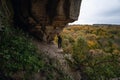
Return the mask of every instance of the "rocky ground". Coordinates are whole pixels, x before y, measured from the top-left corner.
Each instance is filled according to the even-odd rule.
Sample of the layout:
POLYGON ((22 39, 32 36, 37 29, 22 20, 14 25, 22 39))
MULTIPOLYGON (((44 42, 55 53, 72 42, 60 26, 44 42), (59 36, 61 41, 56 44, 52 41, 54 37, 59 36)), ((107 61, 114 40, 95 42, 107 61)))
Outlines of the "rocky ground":
POLYGON ((64 72, 69 75, 73 77, 73 80, 80 80, 81 78, 80 73, 71 69, 67 62, 65 58, 66 58, 66 57, 71 59, 71 55, 69 54, 64 54, 62 47, 60 50, 57 46, 58 45, 56 45, 53 43, 48 44, 43 42, 40 42, 36 40, 33 40, 33 43, 37 46, 38 50, 38 52, 39 52, 43 51, 45 55, 49 56, 50 58, 55 59, 55 60, 60 62, 61 63, 57 66, 61 67, 64 72))

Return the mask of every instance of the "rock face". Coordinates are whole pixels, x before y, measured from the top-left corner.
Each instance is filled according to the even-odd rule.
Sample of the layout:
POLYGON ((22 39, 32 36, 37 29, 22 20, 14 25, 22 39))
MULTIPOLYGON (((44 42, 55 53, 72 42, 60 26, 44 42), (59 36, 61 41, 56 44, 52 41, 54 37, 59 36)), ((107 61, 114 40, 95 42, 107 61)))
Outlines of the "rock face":
MULTIPOLYGON (((49 42, 53 40, 54 36, 58 33, 64 28, 67 23, 72 22, 78 19, 79 13, 81 2, 83 0, 9 0, 9 4, 11 4, 14 13, 13 18, 14 21, 13 21, 15 25, 20 27, 28 31, 38 38, 42 41, 44 41, 49 42)), ((0 0, 0 4, 4 4, 2 3, 6 1, 8 0, 0 0)))

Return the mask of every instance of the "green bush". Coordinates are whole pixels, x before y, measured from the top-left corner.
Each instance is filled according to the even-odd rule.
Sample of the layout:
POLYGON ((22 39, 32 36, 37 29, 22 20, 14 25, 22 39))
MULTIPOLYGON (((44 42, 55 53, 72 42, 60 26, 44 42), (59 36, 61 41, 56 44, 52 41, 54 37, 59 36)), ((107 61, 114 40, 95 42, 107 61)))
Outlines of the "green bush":
POLYGON ((33 72, 39 71, 40 68, 42 68, 43 63, 40 57, 38 57, 39 55, 37 54, 35 46, 31 43, 31 40, 28 40, 31 38, 28 38, 26 34, 24 34, 21 30, 12 28, 10 26, 8 27, 4 27, 4 28, 1 33, 0 36, 1 37, 0 44, 0 75, 4 76, 5 77, 11 77, 18 72, 22 72, 21 71, 25 72, 24 77, 30 73, 35 73, 33 72))
POLYGON ((88 46, 86 40, 82 37, 78 37, 77 41, 74 43, 73 48, 73 55, 72 53, 74 60, 77 60, 77 62, 81 63, 80 64, 84 62, 86 60, 87 56, 86 57, 88 50, 88 46))

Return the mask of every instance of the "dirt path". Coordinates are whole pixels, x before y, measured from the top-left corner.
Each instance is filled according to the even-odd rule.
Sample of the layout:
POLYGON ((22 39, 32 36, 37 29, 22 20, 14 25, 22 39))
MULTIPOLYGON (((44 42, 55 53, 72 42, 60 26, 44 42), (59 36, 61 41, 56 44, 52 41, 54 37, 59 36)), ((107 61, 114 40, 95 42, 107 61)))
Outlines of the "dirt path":
POLYGON ((33 40, 33 42, 37 47, 39 51, 43 51, 44 53, 45 54, 51 58, 59 61, 60 63, 61 69, 62 67, 65 72, 66 73, 67 73, 72 76, 73 76, 75 80, 80 80, 80 76, 79 72, 72 71, 68 64, 67 65, 67 60, 66 62, 65 57, 71 58, 71 55, 69 54, 64 54, 63 49, 60 49, 56 46, 58 45, 56 45, 52 43, 53 44, 48 44, 44 42, 40 42, 36 40, 33 40))
POLYGON ((37 45, 38 50, 45 52, 46 55, 49 55, 50 58, 63 59, 64 59, 63 50, 64 49, 60 49, 56 46, 58 45, 56 45, 52 43, 53 44, 48 44, 44 42, 34 41, 34 44, 37 45))

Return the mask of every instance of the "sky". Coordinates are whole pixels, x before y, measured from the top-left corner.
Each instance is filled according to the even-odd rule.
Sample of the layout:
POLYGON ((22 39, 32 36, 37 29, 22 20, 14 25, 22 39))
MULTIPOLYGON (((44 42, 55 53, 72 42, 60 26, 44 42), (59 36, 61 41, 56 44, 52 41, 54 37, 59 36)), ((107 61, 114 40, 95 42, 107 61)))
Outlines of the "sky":
POLYGON ((72 23, 73 24, 120 24, 120 0, 82 0, 82 2, 80 10, 80 14, 78 20, 72 23))

